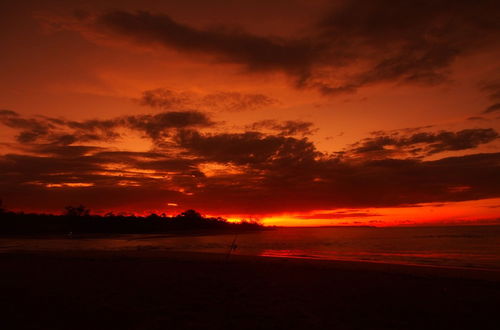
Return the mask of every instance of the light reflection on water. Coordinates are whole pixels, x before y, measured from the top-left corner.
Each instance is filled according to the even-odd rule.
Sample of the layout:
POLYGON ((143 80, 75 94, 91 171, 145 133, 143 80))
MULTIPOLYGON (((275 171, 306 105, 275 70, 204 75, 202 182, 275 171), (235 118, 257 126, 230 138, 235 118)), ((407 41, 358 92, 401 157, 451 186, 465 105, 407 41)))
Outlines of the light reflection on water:
MULTIPOLYGON (((465 267, 495 269, 500 270, 500 226, 459 226, 453 227, 345 228, 282 228, 268 231, 239 234, 236 242, 238 247, 234 254, 297 258, 346 260, 428 265, 455 267, 465 267)), ((30 251, 69 250, 97 250, 120 251, 132 250, 145 251, 151 250, 160 251, 187 251, 221 253, 227 253, 236 235, 229 234, 217 235, 175 237, 170 235, 148 234, 146 235, 121 235, 109 237, 79 238, 70 239, 66 237, 44 238, 14 238, 0 237, 0 253, 17 250, 30 251)))

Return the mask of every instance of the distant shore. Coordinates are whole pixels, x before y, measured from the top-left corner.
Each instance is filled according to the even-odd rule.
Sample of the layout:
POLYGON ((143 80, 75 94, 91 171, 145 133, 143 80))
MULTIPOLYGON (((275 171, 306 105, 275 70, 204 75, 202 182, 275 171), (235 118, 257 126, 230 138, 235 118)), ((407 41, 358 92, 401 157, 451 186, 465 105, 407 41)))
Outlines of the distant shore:
POLYGON ((245 256, 201 253, 153 251, 56 251, 39 253, 0 253, 0 287, 3 297, 0 303, 2 318, 11 329, 165 329, 359 329, 495 329, 494 315, 500 302, 500 280, 497 272, 491 272, 340 261, 326 261, 245 256))

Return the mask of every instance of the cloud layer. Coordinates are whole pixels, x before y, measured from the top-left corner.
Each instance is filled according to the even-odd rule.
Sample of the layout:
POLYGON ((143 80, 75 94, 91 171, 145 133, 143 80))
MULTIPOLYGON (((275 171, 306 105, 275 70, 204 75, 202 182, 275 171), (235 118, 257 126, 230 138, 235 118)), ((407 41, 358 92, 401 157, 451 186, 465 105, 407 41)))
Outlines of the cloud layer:
POLYGON ((184 92, 163 88, 144 91, 141 97, 138 101, 142 105, 164 110, 181 109, 197 109, 209 111, 236 111, 257 110, 277 103, 277 101, 263 94, 251 94, 235 92, 220 92, 201 95, 198 93, 184 91, 184 92))
POLYGON ((25 143, 43 142, 58 145, 68 145, 79 142, 111 141, 120 137, 119 129, 125 128, 139 132, 152 139, 158 141, 167 136, 175 129, 194 127, 209 127, 215 124, 206 114, 198 111, 167 111, 151 115, 151 114, 125 116, 106 120, 97 119, 82 121, 72 121, 64 119, 41 116, 33 118, 25 118, 10 110, 0 110, 0 123, 6 126, 20 131, 16 138, 18 142, 25 143))
POLYGON ((367 138, 352 145, 348 152, 350 155, 373 158, 380 157, 384 158, 398 156, 404 156, 423 157, 446 151, 457 151, 477 148, 479 145, 491 142, 499 138, 498 132, 491 128, 480 128, 476 129, 466 129, 455 132, 448 131, 428 132, 420 132, 405 134, 398 132, 386 133, 388 132, 376 132, 373 137, 367 138))
POLYGON ((52 23, 85 33, 85 29, 104 35, 111 35, 130 40, 142 46, 159 47, 214 60, 219 63, 239 64, 250 72, 281 72, 291 77, 298 88, 313 88, 324 94, 331 95, 355 91, 361 87, 382 82, 434 85, 448 80, 450 67, 457 58, 487 49, 498 51, 500 44, 498 37, 500 30, 498 1, 490 0, 467 1, 435 0, 423 0, 408 2, 381 0, 368 1, 360 0, 345 0, 325 9, 325 14, 301 36, 291 35, 284 37, 252 34, 241 29, 221 25, 203 28, 198 28, 178 21, 164 13, 118 10, 101 13, 80 13, 72 24, 52 23))
POLYGON ((488 114, 500 112, 500 78, 499 78, 495 80, 495 79, 483 82, 480 85, 480 89, 487 94, 490 100, 494 102, 494 103, 487 107, 483 112, 483 114, 488 114))
POLYGON ((3 110, 0 114, 0 122, 19 131, 17 139, 23 145, 11 145, 16 151, 0 156, 0 194, 9 206, 25 209, 57 210, 68 204, 83 203, 95 209, 118 210, 125 205, 132 210, 164 210, 168 202, 212 213, 262 215, 286 212, 309 212, 321 209, 383 207, 413 205, 421 203, 460 201, 500 197, 500 153, 476 154, 427 161, 425 156, 451 150, 471 150, 498 138, 498 133, 490 128, 431 132, 427 131, 379 132, 374 136, 358 142, 342 153, 327 154, 319 151, 313 142, 303 135, 312 129, 310 123, 269 121, 256 123, 254 128, 263 127, 269 131, 244 130, 239 132, 220 133, 217 124, 201 112, 165 112, 153 115, 125 116, 107 120, 69 121, 62 118, 35 117, 27 118, 12 111, 3 110), (147 152, 119 151, 112 145, 120 139, 120 130, 125 128, 140 134, 152 143, 153 149, 147 152), (91 142, 113 140, 106 145, 91 142), (31 135, 27 142, 25 135, 31 135))

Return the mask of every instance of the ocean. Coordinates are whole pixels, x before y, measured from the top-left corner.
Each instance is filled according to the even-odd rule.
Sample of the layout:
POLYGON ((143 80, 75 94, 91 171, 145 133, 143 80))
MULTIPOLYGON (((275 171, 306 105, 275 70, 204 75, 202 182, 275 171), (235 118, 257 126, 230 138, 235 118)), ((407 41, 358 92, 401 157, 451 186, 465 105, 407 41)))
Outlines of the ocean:
POLYGON ((220 253, 228 253, 234 241, 237 247, 233 254, 276 257, 358 261, 401 264, 500 270, 500 226, 445 226, 441 227, 385 227, 381 228, 359 227, 278 228, 264 231, 235 234, 176 236, 165 234, 154 234, 99 236, 75 238, 61 237, 39 238, 0 237, 0 253, 19 251, 84 250, 109 250, 113 251, 128 250, 186 251, 220 253))

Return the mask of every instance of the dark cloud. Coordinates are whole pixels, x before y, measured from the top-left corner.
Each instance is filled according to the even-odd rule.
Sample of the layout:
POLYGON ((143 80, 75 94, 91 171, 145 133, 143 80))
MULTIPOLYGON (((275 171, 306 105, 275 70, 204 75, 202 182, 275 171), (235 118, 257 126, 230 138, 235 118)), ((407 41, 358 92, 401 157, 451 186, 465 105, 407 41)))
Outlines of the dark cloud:
POLYGON ((198 170, 197 161, 155 152, 139 152, 113 151, 100 148, 84 146, 55 146, 49 145, 38 149, 45 152, 42 156, 8 154, 0 156, 0 196, 8 198, 10 207, 19 207, 25 210, 41 210, 56 211, 69 204, 83 202, 96 208, 123 210, 124 205, 137 211, 153 207, 164 207, 169 198, 173 198, 177 201, 187 196, 179 191, 197 186, 195 174, 202 176, 198 170))
POLYGON ((65 144, 61 145, 49 144, 38 144, 36 145, 32 145, 24 150, 34 152, 41 154, 49 156, 66 157, 70 158, 83 156, 87 154, 97 152, 103 148, 93 146, 89 146, 75 145, 74 146, 65 144))
POLYGON ((487 94, 490 100, 491 100, 495 103, 487 107, 483 112, 483 114, 487 114, 494 113, 500 111, 500 79, 491 79, 493 80, 484 81, 480 83, 480 88, 483 92, 487 94))
POLYGON ((216 92, 218 93, 213 93, 203 96, 199 102, 200 106, 215 110, 235 111, 254 110, 269 106, 277 103, 277 101, 263 94, 248 94, 233 92, 216 92))
POLYGON ((496 103, 486 108, 483 113, 487 114, 495 112, 499 112, 500 110, 500 103, 496 103))
POLYGON ((8 127, 20 130, 20 132, 16 138, 19 142, 23 143, 27 143, 32 142, 40 138, 48 135, 50 130, 55 127, 49 122, 31 118, 29 119, 23 118, 13 111, 7 110, 2 110, 0 113, 0 123, 8 127))
MULTIPOLYGON (((331 95, 354 92, 360 87, 381 82, 389 82, 434 85, 447 80, 451 64, 459 57, 487 48, 494 49, 499 46, 498 35, 500 31, 499 4, 496 0, 459 1, 443 0, 422 0, 407 2, 384 0, 347 0, 335 3, 331 8, 325 7, 325 14, 316 25, 310 27, 306 37, 295 36, 286 38, 256 35, 238 29, 221 26, 208 28, 197 28, 177 21, 165 14, 145 12, 112 11, 95 16, 88 16, 78 19, 105 33, 113 33, 131 39, 140 44, 158 45, 186 53, 209 55, 218 61, 239 64, 254 72, 275 71, 284 72, 293 78, 298 88, 314 88, 325 94, 331 95), (348 68, 349 75, 343 71, 348 68)), ((170 94, 165 105, 184 104, 184 95, 170 94)))
POLYGON ((294 121, 290 120, 281 122, 274 120, 265 120, 256 122, 249 126, 250 129, 259 131, 263 129, 267 129, 280 132, 281 135, 300 135, 304 136, 313 134, 313 132, 317 129, 313 129, 314 124, 310 122, 300 121, 294 121))
POLYGON ((120 136, 116 131, 117 128, 127 128, 141 132, 151 138, 156 140, 168 135, 170 130, 189 127, 205 127, 214 125, 207 115, 198 111, 167 111, 152 115, 140 115, 119 117, 109 120, 88 120, 79 122, 71 121, 63 122, 63 124, 82 133, 77 140, 86 141, 93 139, 100 140, 110 140, 120 136))
POLYGON ((143 115, 124 117, 121 121, 129 128, 143 132, 148 136, 155 140, 157 140, 169 135, 169 129, 178 129, 190 127, 206 127, 213 126, 215 123, 208 118, 206 114, 198 111, 170 111, 152 115, 143 115))
POLYGON ((15 111, 4 109, 0 109, 0 116, 18 116, 18 115, 15 111))
POLYGON ((296 161, 300 159, 313 159, 318 154, 313 144, 306 139, 298 139, 290 137, 271 135, 266 135, 256 132, 217 134, 200 134, 199 132, 191 130, 181 130, 175 138, 179 146, 185 149, 191 154, 206 160, 222 163, 249 164, 259 165, 274 160, 294 159, 296 161))
POLYGON ((321 22, 322 36, 329 41, 331 48, 336 50, 340 49, 353 60, 364 60, 369 59, 367 69, 359 72, 337 85, 317 83, 313 79, 311 83, 320 87, 325 94, 353 91, 362 86, 383 81, 433 85, 447 80, 450 66, 457 57, 487 47, 498 46, 498 35, 500 28, 498 17, 499 3, 488 0, 471 2, 464 0, 455 1, 443 0, 423 0, 408 2, 402 2, 382 0, 369 1, 359 0, 350 0, 339 3, 329 15, 321 22))
POLYGON ((487 93, 489 98, 493 100, 500 100, 500 77, 499 79, 495 79, 486 81, 484 81, 480 84, 480 88, 483 92, 487 93))
POLYGON ((94 132, 98 131, 105 132, 113 129, 119 124, 117 120, 99 120, 95 119, 93 120, 87 120, 79 122, 77 121, 66 121, 61 119, 53 118, 45 118, 49 121, 62 125, 66 125, 71 128, 88 132, 94 132))
POLYGON ((193 102, 193 94, 186 92, 179 92, 164 88, 157 88, 159 89, 148 90, 144 91, 138 102, 142 105, 149 106, 154 108, 165 109, 177 109, 182 108, 191 107, 193 102))
POLYGON ((288 40, 276 38, 262 37, 250 34, 243 31, 223 27, 204 29, 197 29, 175 21, 169 16, 162 14, 157 14, 141 11, 136 12, 114 11, 103 14, 96 19, 98 24, 117 33, 134 39, 140 43, 153 43, 176 49, 180 51, 215 55, 221 61, 244 64, 250 70, 275 70, 279 69, 291 72, 300 72, 308 69, 312 61, 315 47, 307 40, 288 40))
POLYGON ((397 132, 388 135, 380 132, 373 137, 367 138, 353 145, 348 152, 359 156, 381 158, 398 155, 406 156, 409 154, 415 156, 426 156, 446 151, 453 151, 471 149, 475 148, 482 144, 488 143, 498 139, 499 135, 494 129, 488 128, 486 129, 466 129, 455 132, 448 131, 430 132, 421 132, 410 134, 401 134, 397 132))
POLYGON ((103 186, 111 186, 119 188, 122 181, 129 182, 138 182, 142 185, 154 182, 165 182, 168 175, 179 174, 190 175, 196 167, 196 162, 189 160, 177 159, 165 154, 103 151, 97 148, 82 146, 71 147, 65 146, 64 149, 48 150, 47 155, 37 156, 14 154, 2 155, 0 162, 0 168, 3 174, 3 183, 16 184, 26 184, 46 186, 67 183, 88 183, 103 186), (154 175, 148 175, 150 169, 154 169, 154 175))
POLYGON ((203 95, 191 92, 181 92, 163 88, 144 91, 139 101, 140 104, 152 107, 166 110, 177 109, 202 109, 210 111, 237 111, 254 110, 275 104, 277 101, 263 94, 251 94, 235 92, 218 92, 203 95))
POLYGON ((479 116, 470 116, 472 117, 468 117, 467 120, 472 121, 482 121, 487 120, 486 118, 479 116))
POLYGON ((12 111, 2 111, 0 115, 0 122, 4 125, 21 131, 16 138, 19 143, 36 143, 43 142, 55 145, 70 145, 76 143, 103 141, 113 141, 120 137, 119 130, 125 128, 137 131, 154 140, 159 140, 169 136, 171 130, 192 127, 208 127, 216 124, 205 114, 198 111, 169 111, 151 115, 124 116, 108 120, 97 119, 80 121, 69 121, 64 119, 45 117, 25 118, 12 111))
POLYGON ((43 140, 50 143, 58 145, 68 145, 76 142, 103 141, 112 140, 120 136, 113 130, 117 126, 117 122, 113 121, 91 120, 82 122, 68 121, 62 119, 39 116, 32 118, 26 118, 12 111, 4 111, 0 113, 0 123, 8 127, 20 130, 20 132, 16 137, 17 141, 21 143, 34 143, 43 140))

